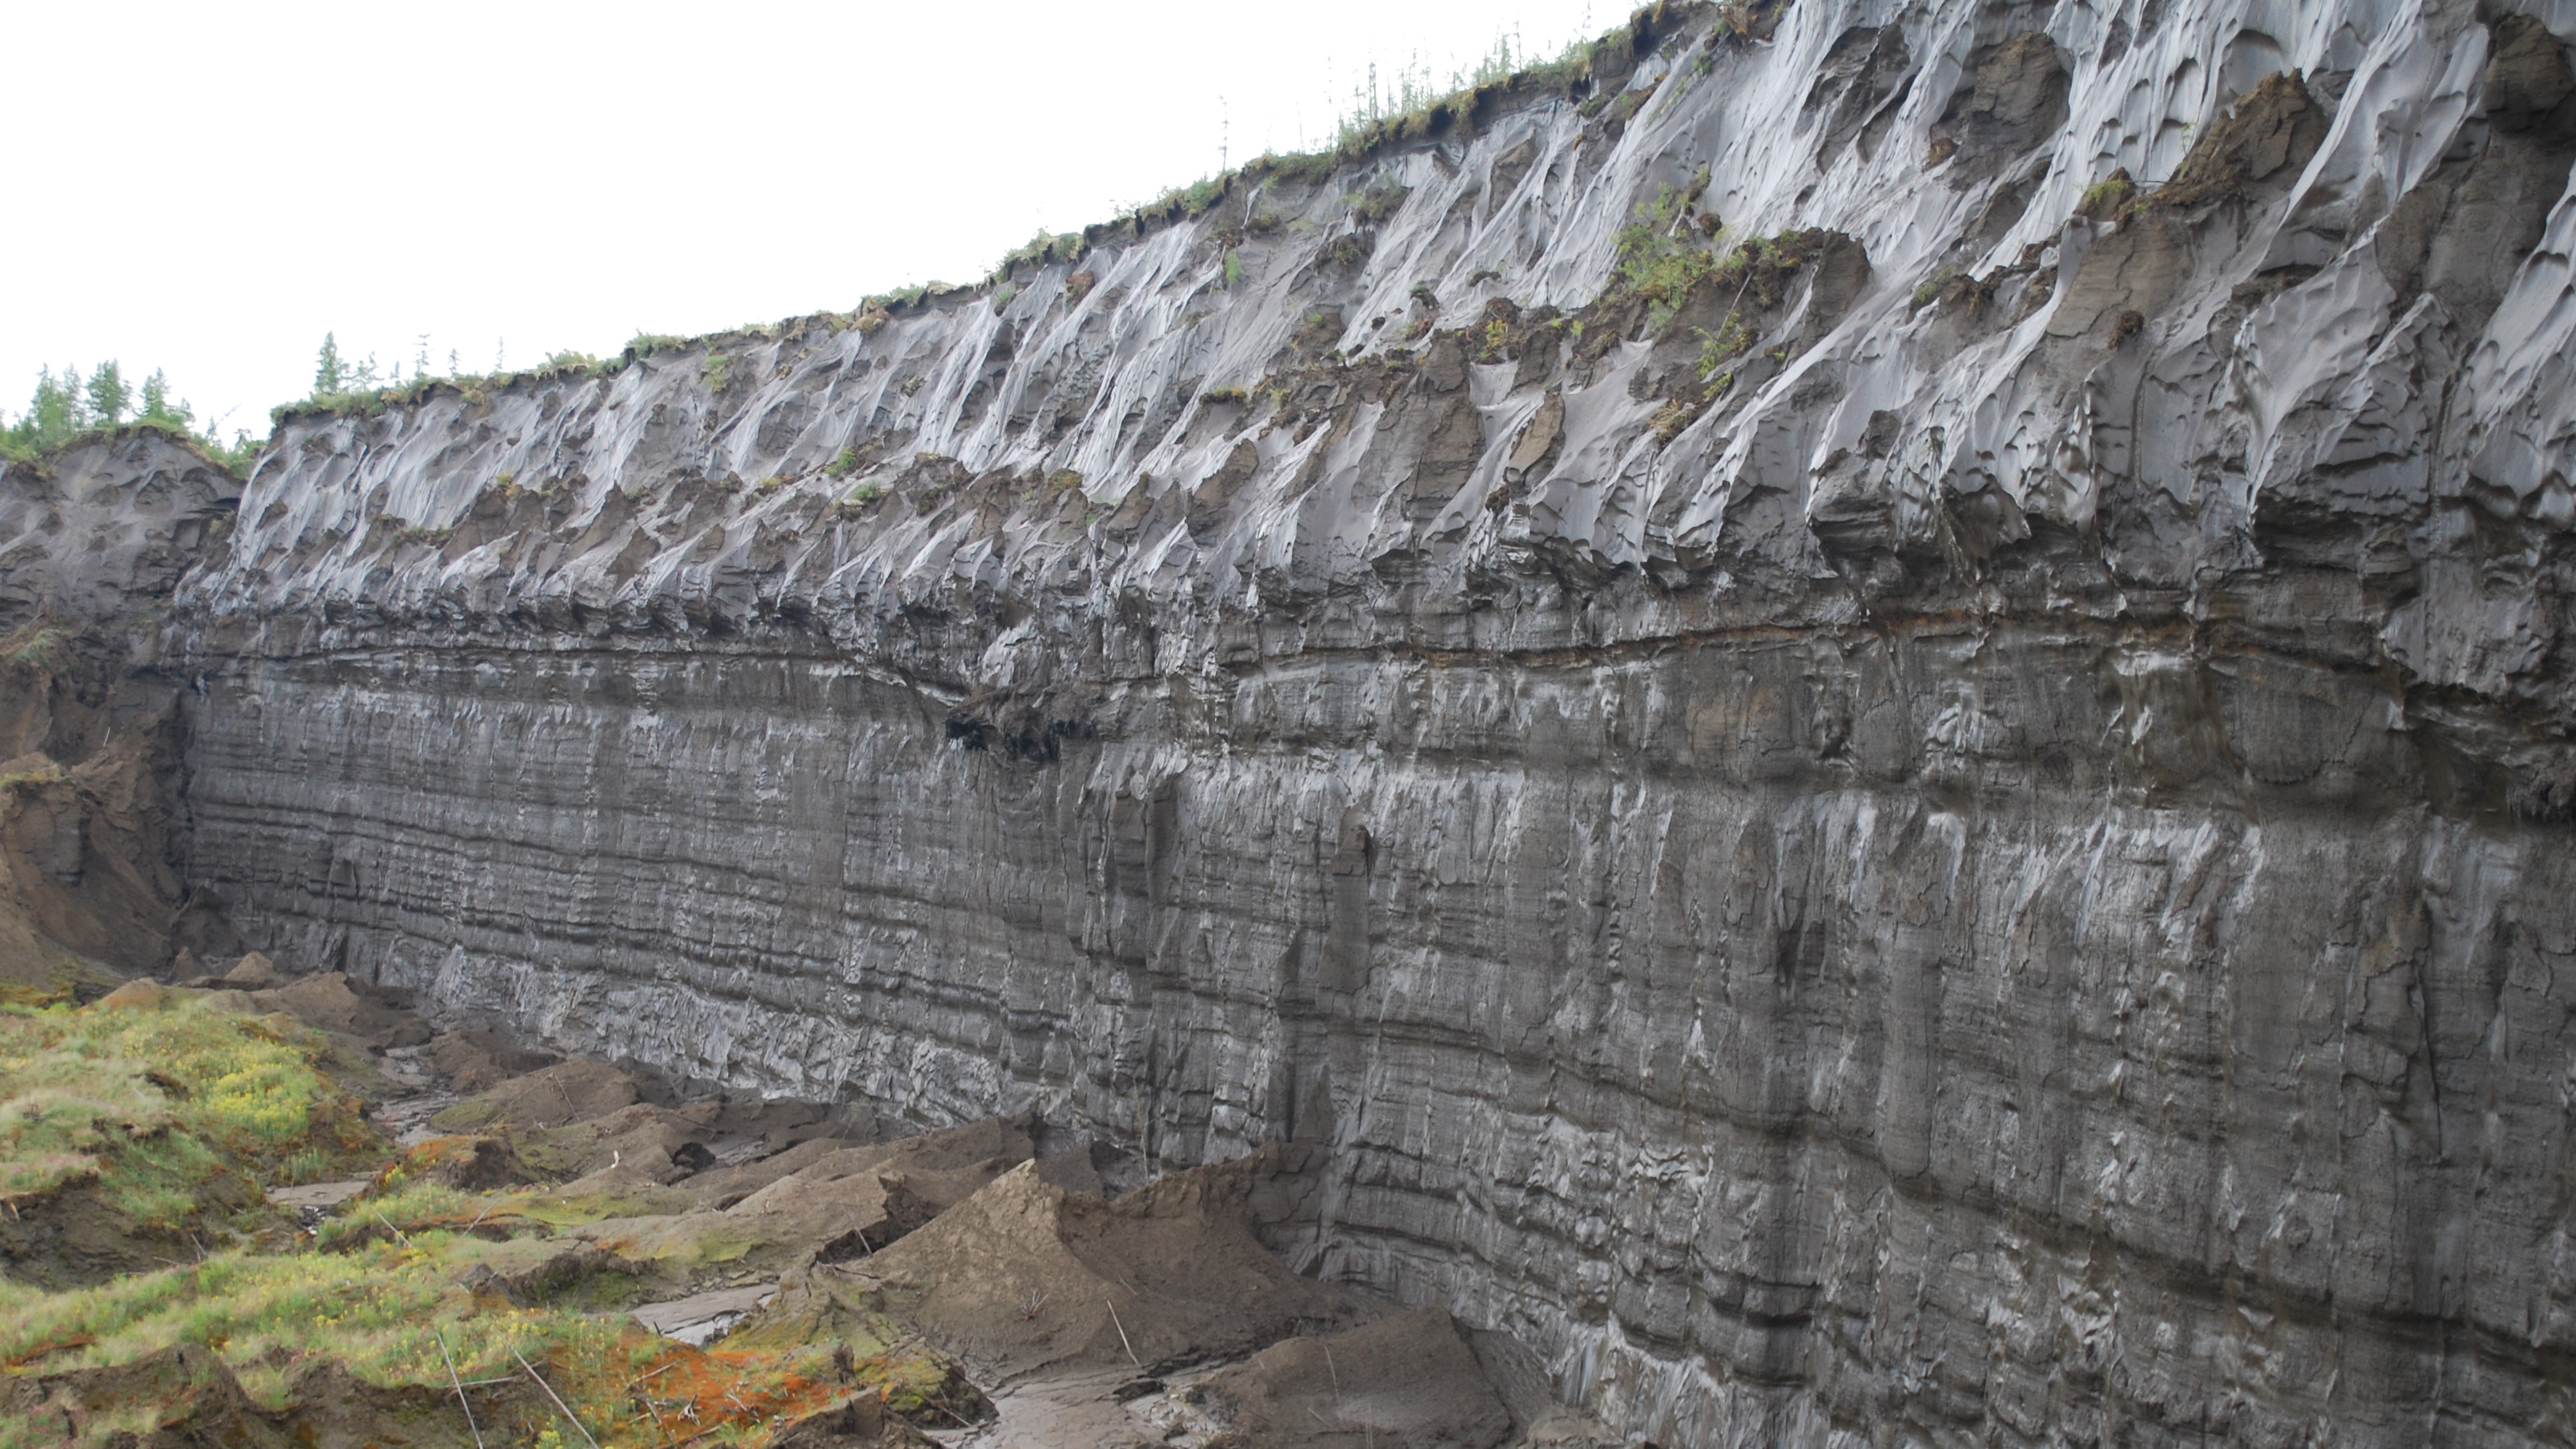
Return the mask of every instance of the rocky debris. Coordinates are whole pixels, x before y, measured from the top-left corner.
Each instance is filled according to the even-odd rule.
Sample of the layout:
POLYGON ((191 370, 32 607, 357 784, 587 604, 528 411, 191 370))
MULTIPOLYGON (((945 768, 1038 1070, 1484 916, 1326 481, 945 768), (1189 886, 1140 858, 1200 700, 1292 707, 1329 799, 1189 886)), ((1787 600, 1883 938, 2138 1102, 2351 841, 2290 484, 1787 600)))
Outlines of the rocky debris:
POLYGON ((256 1010, 285 1012, 320 1030, 359 1039, 378 1050, 391 1046, 415 1045, 427 1039, 427 1028, 408 1010, 408 995, 360 983, 337 971, 300 977, 281 987, 247 993, 256 1010))
POLYGON ((568 1181, 572 1191, 604 1192, 673 1181, 715 1165, 714 1154, 703 1144, 704 1128, 676 1111, 646 1103, 631 1103, 596 1117, 575 1117, 560 1126, 531 1126, 512 1135, 523 1160, 551 1180, 568 1181))
POLYGON ((219 972, 202 972, 185 969, 196 964, 195 953, 184 950, 173 958, 173 968, 167 984, 193 990, 249 992, 284 987, 292 980, 269 956, 256 951, 246 952, 230 966, 219 972))
POLYGON ((832 1137, 813 1137, 765 1152, 759 1144, 729 1163, 719 1156, 717 1166, 693 1180, 692 1189, 703 1195, 707 1207, 728 1210, 764 1188, 850 1148, 868 1144, 832 1137))

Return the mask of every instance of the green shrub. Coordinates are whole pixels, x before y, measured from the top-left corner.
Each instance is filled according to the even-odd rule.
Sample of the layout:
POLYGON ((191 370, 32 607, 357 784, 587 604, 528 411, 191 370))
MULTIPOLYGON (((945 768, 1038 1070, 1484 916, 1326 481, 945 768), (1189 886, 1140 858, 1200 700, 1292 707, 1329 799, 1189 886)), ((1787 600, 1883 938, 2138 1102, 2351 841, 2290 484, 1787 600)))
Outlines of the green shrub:
POLYGON ((1043 266, 1058 261, 1076 261, 1087 247, 1080 233, 1049 233, 1041 227, 1030 240, 1006 253, 990 274, 990 279, 997 282, 1007 279, 1021 266, 1043 266))
POLYGON ((1714 335, 1705 329, 1696 329, 1703 342, 1703 348, 1695 364, 1695 373, 1704 382, 1719 372, 1727 362, 1747 351, 1752 341, 1748 327, 1739 313, 1731 311, 1719 329, 1714 335))
POLYGON ((1409 195, 1409 189, 1389 180, 1372 185, 1368 190, 1344 198, 1356 223, 1363 227, 1374 227, 1396 213, 1409 195))
POLYGON ((1700 282, 1720 269, 1719 258, 1683 220, 1690 207, 1690 193, 1664 187, 1654 202, 1640 207, 1630 225, 1619 232, 1612 286, 1649 303, 1647 331, 1659 331, 1668 324, 1700 282))
POLYGON ((900 287, 884 293, 872 294, 863 299, 858 310, 863 315, 872 312, 890 313, 895 309, 918 303, 935 290, 945 290, 945 284, 937 281, 900 287))
POLYGON ((2115 219, 2137 194, 2137 188, 2124 167, 2088 187, 2082 194, 2076 213, 2097 222, 2115 219))

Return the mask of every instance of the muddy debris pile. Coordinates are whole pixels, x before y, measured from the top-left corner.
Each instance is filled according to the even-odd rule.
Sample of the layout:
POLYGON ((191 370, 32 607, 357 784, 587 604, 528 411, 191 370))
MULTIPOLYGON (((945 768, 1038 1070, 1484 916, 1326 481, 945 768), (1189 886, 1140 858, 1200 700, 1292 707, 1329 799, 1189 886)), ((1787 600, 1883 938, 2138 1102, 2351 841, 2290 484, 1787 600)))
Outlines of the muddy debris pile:
POLYGON ((327 974, 292 975, 257 952, 176 985, 134 980, 92 1004, 25 998, 6 1007, 1 1114, 33 1123, 65 1076, 171 1043, 170 1068, 144 1070, 132 1102, 89 1104, 89 1166, 42 1184, 29 1175, 44 1143, 12 1138, 0 1174, 15 1231, 0 1243, 0 1445, 767 1444, 805 1448, 901 1444, 1499 1446, 1522 1440, 1548 1400, 1527 1350, 1480 1348, 1444 1312, 1414 1312, 1296 1273, 1273 1247, 1313 1217, 1312 1146, 1276 1143, 1244 1159, 1164 1176, 1025 1113, 920 1133, 862 1108, 701 1093, 607 1062, 532 1052, 493 1036, 432 1030, 406 994, 327 974), (246 1072, 263 1084, 232 1118, 200 1110, 246 1072), (22 1225, 69 1218, 89 1224, 77 1242, 43 1240, 22 1225), (158 1142, 179 1132, 206 1160, 191 1178, 158 1142))

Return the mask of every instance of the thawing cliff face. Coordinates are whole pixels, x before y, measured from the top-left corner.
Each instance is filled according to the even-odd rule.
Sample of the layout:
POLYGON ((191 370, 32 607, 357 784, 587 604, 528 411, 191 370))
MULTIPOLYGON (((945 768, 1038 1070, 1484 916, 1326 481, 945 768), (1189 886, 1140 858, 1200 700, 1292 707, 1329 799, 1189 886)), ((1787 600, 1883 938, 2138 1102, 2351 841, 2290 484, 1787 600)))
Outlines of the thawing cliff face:
POLYGON ((183 570, 221 548, 241 482, 191 447, 150 428, 89 435, 40 464, 0 462, 0 883, 0 985, 113 983, 117 975, 161 969, 179 950, 231 944, 218 919, 187 897, 182 875, 186 834, 178 675, 162 653, 164 616, 183 570))
POLYGON ((1202 214, 1108 229, 991 289, 652 352, 613 372, 448 389, 377 414, 290 418, 249 483, 229 547, 182 585, 173 636, 191 660, 192 867, 254 943, 591 1051, 794 1094, 866 1096, 935 1123, 1031 1104, 1178 1166, 1292 1135, 1329 1146, 1328 1213, 1305 1264, 1522 1335, 1602 1416, 1666 1443, 2533 1443, 2574 1435, 2576 1091, 2576 679, 2560 614, 2576 580, 2572 6, 2163 3, 1895 6, 1804 0, 1782 12, 1645 16, 1584 77, 1504 88, 1338 170, 1256 169, 1202 214))

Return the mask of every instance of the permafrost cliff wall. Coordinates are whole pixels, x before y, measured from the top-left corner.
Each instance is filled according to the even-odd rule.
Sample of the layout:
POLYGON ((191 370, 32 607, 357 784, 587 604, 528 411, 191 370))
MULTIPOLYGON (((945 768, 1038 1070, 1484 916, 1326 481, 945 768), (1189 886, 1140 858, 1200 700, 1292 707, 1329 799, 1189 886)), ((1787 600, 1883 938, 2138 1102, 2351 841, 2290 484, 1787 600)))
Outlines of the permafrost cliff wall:
POLYGON ((614 373, 445 390, 374 415, 291 418, 247 485, 235 533, 181 588, 193 871, 254 943, 593 1051, 787 1093, 865 1095, 937 1122, 1028 1104, 1176 1166, 1291 1134, 1329 1144, 1328 1223, 1299 1250, 1312 1266, 1521 1335, 1606 1419, 1666 1443, 2540 1443, 2574 1436, 2576 1092, 2571 488, 2576 6, 2482 13, 2462 4, 1794 4, 1745 37, 1694 10, 1647 18, 1581 82, 1513 87, 1331 174, 1252 174, 1201 215, 1111 230, 990 290, 651 352, 614 373))

